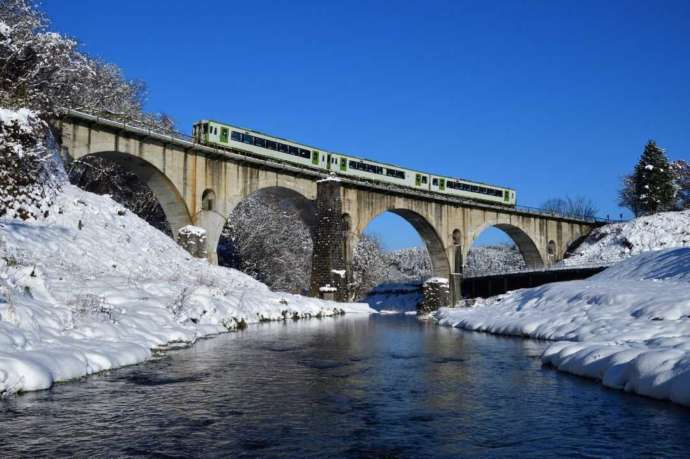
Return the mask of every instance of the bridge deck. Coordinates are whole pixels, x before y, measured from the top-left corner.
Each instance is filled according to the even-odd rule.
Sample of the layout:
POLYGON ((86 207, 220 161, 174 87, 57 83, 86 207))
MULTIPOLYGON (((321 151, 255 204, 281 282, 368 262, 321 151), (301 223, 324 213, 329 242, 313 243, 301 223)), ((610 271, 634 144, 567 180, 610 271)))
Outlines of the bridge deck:
MULTIPOLYGON (((232 149, 227 150, 211 147, 194 142, 192 138, 181 133, 169 134, 162 133, 123 122, 116 121, 66 108, 63 112, 63 117, 86 121, 99 126, 104 126, 129 135, 145 139, 150 139, 168 145, 175 145, 184 150, 194 150, 212 157, 222 158, 227 160, 248 163, 263 167, 284 171, 293 174, 321 179, 329 176, 325 172, 313 169, 298 167, 284 163, 249 156, 240 150, 232 149)), ((344 184, 354 187, 379 190, 391 193, 471 208, 498 211, 515 215, 536 216, 567 222, 593 224, 606 224, 612 221, 598 218, 582 218, 558 214, 524 206, 508 207, 484 203, 420 190, 416 190, 368 181, 339 176, 339 180, 344 184)))

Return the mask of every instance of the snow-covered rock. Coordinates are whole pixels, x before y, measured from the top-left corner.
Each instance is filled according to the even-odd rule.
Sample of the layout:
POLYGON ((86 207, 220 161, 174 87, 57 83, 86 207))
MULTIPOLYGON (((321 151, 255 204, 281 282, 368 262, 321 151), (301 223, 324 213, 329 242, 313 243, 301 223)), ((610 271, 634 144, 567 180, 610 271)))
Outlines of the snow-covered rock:
POLYGON ((627 222, 607 225, 594 230, 569 258, 564 259, 561 264, 566 265, 591 264, 609 264, 643 252, 679 247, 690 247, 690 210, 675 212, 668 212, 637 218, 627 222))
POLYGON ((604 385, 690 406, 690 247, 647 252, 629 258, 586 280, 548 284, 536 288, 519 290, 477 302, 474 308, 442 309, 434 315, 440 323, 472 330, 559 341, 546 348, 542 360, 566 372, 601 380, 604 385))

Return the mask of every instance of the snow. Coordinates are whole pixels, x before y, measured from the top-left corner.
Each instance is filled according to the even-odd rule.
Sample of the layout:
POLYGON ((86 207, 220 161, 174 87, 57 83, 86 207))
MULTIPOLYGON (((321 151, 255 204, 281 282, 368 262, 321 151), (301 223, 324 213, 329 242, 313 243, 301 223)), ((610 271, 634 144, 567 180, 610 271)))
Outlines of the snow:
POLYGON ((610 264, 644 252, 677 247, 690 247, 690 210, 676 212, 667 212, 639 218, 623 223, 611 224, 595 229, 571 257, 565 259, 561 264, 568 266, 583 264, 610 264))
POLYGON ((8 26, 5 22, 1 21, 0 22, 0 35, 7 36, 10 34, 11 30, 12 30, 10 26, 8 26))
POLYGON ((336 292, 337 290, 337 288, 330 285, 330 284, 326 284, 328 285, 322 286, 319 289, 320 292, 336 292))
MULTIPOLYGON (((62 182, 50 202, 50 212, 25 221, 6 218, 0 219, 0 396, 22 391, 45 389, 57 382, 144 361, 158 351, 193 343, 200 337, 233 330, 262 321, 328 316, 344 313, 375 313, 367 304, 329 302, 286 293, 272 292, 263 284, 238 271, 211 265, 205 260, 194 258, 171 239, 109 198, 88 193, 62 182)), ((16 119, 31 122, 31 113, 27 111, 12 112, 0 109, 2 123, 16 119)), ((43 156, 52 153, 39 143, 43 156)))
POLYGON ((425 285, 429 283, 441 283, 448 284, 449 282, 450 281, 446 278, 442 277, 433 277, 429 278, 424 281, 424 285, 425 285))
POLYGON ((341 179, 335 175, 336 174, 332 172, 326 177, 322 179, 318 180, 317 179, 317 183, 328 182, 341 182, 341 179))
POLYGON ((341 278, 345 278, 346 272, 345 270, 338 270, 334 269, 330 271, 332 272, 332 273, 337 275, 341 278))
POLYGON ((17 110, 12 110, 0 108, 0 124, 5 125, 10 125, 16 122, 19 126, 20 130, 24 132, 31 132, 32 128, 32 119, 37 119, 37 114, 31 110, 24 108, 17 110))
POLYGON ((477 302, 474 308, 440 309, 434 317, 442 324, 473 330, 558 341, 546 348, 542 356, 543 362, 567 372, 599 380, 606 386, 690 406, 690 248, 684 247, 646 252, 629 258, 586 280, 548 284, 537 288, 519 290, 477 302))
POLYGON ((192 235, 200 237, 206 236, 207 232, 206 230, 200 227, 195 226, 191 225, 186 225, 179 230, 180 235, 192 235))

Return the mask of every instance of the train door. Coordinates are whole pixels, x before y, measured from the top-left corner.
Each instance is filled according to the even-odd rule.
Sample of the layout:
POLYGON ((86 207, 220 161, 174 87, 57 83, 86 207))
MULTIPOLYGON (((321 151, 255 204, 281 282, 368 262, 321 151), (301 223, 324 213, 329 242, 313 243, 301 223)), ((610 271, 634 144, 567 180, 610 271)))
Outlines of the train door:
POLYGON ((415 181, 415 186, 420 187, 422 183, 422 175, 420 174, 416 174, 415 181))
POLYGON ((227 144, 229 139, 229 129, 225 127, 221 127, 220 136, 220 142, 223 143, 227 144))
POLYGON ((327 157, 327 170, 331 170, 332 159, 332 155, 330 154, 328 154, 327 157))

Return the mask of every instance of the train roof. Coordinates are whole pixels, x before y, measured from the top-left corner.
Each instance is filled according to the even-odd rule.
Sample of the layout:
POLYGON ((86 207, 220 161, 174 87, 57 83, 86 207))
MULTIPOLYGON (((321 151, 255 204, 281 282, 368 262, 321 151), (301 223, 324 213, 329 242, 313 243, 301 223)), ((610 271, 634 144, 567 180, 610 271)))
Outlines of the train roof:
POLYGON ((470 183, 515 191, 514 188, 486 183, 468 179, 457 177, 421 171, 402 166, 379 161, 326 149, 270 134, 257 130, 223 122, 211 119, 202 119, 193 124, 198 124, 206 122, 210 122, 229 127, 269 137, 278 140, 288 142, 305 147, 318 150, 329 153, 379 164, 409 171, 430 175, 441 178, 448 179, 458 180, 470 183))

